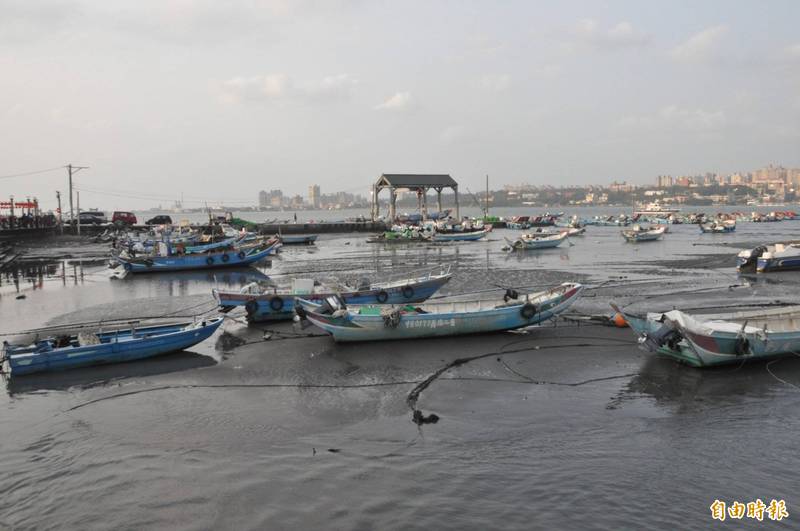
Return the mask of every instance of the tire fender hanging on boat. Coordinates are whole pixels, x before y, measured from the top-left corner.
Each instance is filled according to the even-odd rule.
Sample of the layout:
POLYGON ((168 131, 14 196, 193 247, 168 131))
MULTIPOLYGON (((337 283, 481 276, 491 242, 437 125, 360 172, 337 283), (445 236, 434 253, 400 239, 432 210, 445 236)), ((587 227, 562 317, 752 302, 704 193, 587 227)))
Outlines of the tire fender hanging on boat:
POLYGON ((227 263, 230 259, 229 255, 226 253, 225 253, 221 255, 221 261, 227 263))
POLYGON ((239 251, 239 252, 237 255, 240 260, 244 260, 246 256, 246 253, 243 251, 239 251))
POLYGON ((403 286, 401 291, 403 296, 407 299, 410 299, 414 294, 414 288, 409 285, 405 285, 407 286, 403 286))
POLYGON ((376 300, 380 303, 382 304, 387 302, 388 298, 388 293, 384 290, 380 290, 376 295, 376 300))
POLYGON ((538 312, 537 306, 532 303, 528 302, 521 307, 520 311, 520 315, 525 319, 529 320, 535 316, 538 312))
POLYGON ((250 315, 253 315, 257 313, 258 309, 259 306, 257 301, 251 299, 246 302, 245 307, 246 312, 250 315))
POLYGON ((214 263, 214 259, 213 256, 208 256, 206 259, 206 263, 209 265, 211 265, 214 263))
POLYGON ((269 303, 270 307, 273 311, 278 311, 282 309, 284 305, 284 300, 279 296, 275 296, 271 298, 269 303))

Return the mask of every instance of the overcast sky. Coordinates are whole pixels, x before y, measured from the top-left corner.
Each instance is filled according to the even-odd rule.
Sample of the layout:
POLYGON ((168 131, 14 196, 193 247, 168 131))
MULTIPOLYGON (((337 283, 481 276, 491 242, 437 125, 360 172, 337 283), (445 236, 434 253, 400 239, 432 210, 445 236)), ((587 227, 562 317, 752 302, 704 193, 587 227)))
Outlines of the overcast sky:
MULTIPOLYGON (((323 193, 340 190, 364 193, 380 173, 449 173, 466 186, 479 189, 487 172, 495 189, 506 183, 563 184, 606 183, 614 179, 650 184, 658 174, 747 171, 771 162, 800 167, 800 1, 575 2, 313 0, 281 1, 159 0, 115 1, 0 0, 0 176, 73 164, 92 166, 76 176, 84 207, 129 208, 166 204, 183 192, 187 200, 255 201, 258 190, 276 188, 306 196, 308 184, 319 183, 323 193)), ((0 196, 33 194, 52 207, 55 189, 66 190, 66 171, 0 180, 0 196)))

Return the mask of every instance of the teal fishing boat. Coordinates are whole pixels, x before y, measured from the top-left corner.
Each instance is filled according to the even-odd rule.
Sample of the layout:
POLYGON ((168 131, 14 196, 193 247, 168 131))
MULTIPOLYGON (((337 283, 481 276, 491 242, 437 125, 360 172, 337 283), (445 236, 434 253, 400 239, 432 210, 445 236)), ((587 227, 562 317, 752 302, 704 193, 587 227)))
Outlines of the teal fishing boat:
POLYGON ((770 358, 800 353, 800 306, 795 306, 714 314, 693 315, 676 310, 663 313, 651 313, 640 315, 622 311, 612 303, 613 308, 622 314, 639 339, 640 344, 649 351, 665 355, 696 367, 704 367, 770 358))
POLYGON ((527 294, 521 294, 509 289, 501 300, 430 302, 419 305, 385 306, 360 306, 348 307, 337 297, 329 297, 322 305, 301 299, 297 314, 332 335, 335 341, 367 341, 452 336, 517 329, 541 323, 557 316, 573 304, 583 290, 583 285, 575 283, 565 283, 545 291, 527 294))

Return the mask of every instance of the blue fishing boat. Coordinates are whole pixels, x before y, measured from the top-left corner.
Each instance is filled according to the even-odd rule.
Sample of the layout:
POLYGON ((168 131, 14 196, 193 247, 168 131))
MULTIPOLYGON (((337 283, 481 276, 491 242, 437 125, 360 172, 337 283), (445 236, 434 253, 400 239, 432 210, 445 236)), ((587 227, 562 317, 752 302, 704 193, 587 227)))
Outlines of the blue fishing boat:
MULTIPOLYGON (((756 272, 761 273, 791 271, 800 270, 800 244, 796 243, 778 243, 771 245, 762 246, 761 251, 756 258, 756 272)), ((742 251, 740 258, 744 253, 742 251)))
POLYGON ((617 306, 612 304, 613 308, 622 314, 639 339, 639 343, 649 351, 668 356, 697 368, 791 355, 800 351, 800 306, 734 312, 717 314, 693 315, 676 310, 663 313, 651 313, 639 315, 621 311, 617 306))
POLYGON ((4 372, 15 376, 47 371, 65 370, 93 365, 122 362, 142 359, 182 350, 202 342, 213 334, 224 320, 220 317, 202 321, 119 330, 97 333, 82 332, 76 335, 56 336, 48 339, 36 341, 29 345, 14 345, 4 342, 1 359, 4 372))
POLYGON ((356 285, 320 285, 312 279, 295 279, 291 288, 279 288, 275 286, 265 286, 254 282, 237 291, 225 291, 214 289, 212 293, 223 310, 238 306, 244 306, 249 322, 270 321, 292 319, 295 314, 296 301, 300 298, 320 303, 330 296, 338 295, 348 304, 392 304, 415 303, 425 301, 449 281, 452 276, 449 266, 437 271, 418 272, 387 279, 382 282, 370 283, 368 279, 363 279, 356 285))
POLYGON ((579 296, 583 288, 581 284, 565 283, 546 291, 529 294, 520 294, 509 289, 501 300, 487 300, 425 303, 419 306, 408 305, 396 306, 360 306, 349 307, 334 297, 326 299, 322 305, 300 299, 302 312, 298 310, 298 315, 332 335, 335 341, 365 341, 452 336, 517 329, 537 324, 553 318, 567 309, 579 296))
POLYGON ((278 241, 271 241, 264 244, 238 248, 230 251, 226 250, 198 254, 134 257, 128 257, 121 253, 116 259, 128 273, 144 273, 206 269, 225 267, 241 267, 255 263, 274 253, 282 244, 278 241))

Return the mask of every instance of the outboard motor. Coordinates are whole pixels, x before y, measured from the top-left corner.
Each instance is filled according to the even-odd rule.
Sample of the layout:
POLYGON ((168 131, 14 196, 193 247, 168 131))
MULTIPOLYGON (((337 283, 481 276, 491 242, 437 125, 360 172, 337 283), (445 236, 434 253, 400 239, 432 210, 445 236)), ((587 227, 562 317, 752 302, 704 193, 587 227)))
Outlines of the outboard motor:
POLYGON ((657 352, 659 348, 665 347, 675 350, 678 344, 683 338, 678 330, 668 323, 664 323, 656 332, 645 334, 639 339, 639 343, 651 352, 657 352))
POLYGON ((503 297, 504 302, 508 302, 510 300, 517 300, 519 296, 519 293, 515 290, 511 288, 508 288, 505 293, 503 297))

